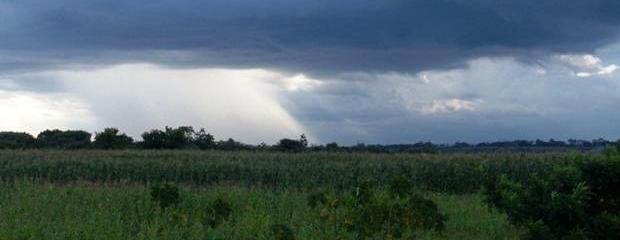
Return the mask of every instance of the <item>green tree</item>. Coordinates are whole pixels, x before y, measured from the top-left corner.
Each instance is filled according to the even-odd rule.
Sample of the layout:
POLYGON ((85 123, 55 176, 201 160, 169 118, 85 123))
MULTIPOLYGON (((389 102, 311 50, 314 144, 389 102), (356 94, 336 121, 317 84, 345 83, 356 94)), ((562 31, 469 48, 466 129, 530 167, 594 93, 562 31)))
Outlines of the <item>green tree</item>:
POLYGON ((142 146, 147 149, 179 149, 188 148, 192 147, 194 132, 193 128, 188 126, 183 126, 176 128, 166 126, 164 131, 156 129, 151 130, 142 134, 142 140, 143 138, 142 146))
POLYGON ((103 132, 95 133, 95 136, 93 144, 94 147, 100 149, 125 149, 131 146, 133 142, 133 139, 125 134, 119 134, 119 130, 115 128, 105 128, 103 132))
POLYGON ((203 128, 199 131, 194 133, 192 140, 193 144, 201 150, 212 149, 216 147, 216 144, 214 136, 206 132, 204 128, 203 128))
POLYGON ((306 137, 303 133, 298 140, 291 139, 285 138, 280 140, 276 146, 276 150, 277 149, 281 151, 292 152, 300 152, 306 149, 308 145, 308 142, 306 137))
POLYGON ((141 136, 143 140, 141 144, 143 148, 150 149, 165 149, 167 146, 166 134, 165 132, 158 129, 153 129, 151 130, 143 133, 141 136))
POLYGON ((15 132, 0 132, 0 149, 24 149, 33 148, 35 145, 35 138, 31 135, 27 133, 15 132))
POLYGON ((81 149, 89 147, 91 140, 91 134, 87 132, 78 130, 71 130, 63 131, 57 129, 53 130, 46 130, 42 132, 37 136, 36 143, 39 147, 44 148, 69 149, 81 149))

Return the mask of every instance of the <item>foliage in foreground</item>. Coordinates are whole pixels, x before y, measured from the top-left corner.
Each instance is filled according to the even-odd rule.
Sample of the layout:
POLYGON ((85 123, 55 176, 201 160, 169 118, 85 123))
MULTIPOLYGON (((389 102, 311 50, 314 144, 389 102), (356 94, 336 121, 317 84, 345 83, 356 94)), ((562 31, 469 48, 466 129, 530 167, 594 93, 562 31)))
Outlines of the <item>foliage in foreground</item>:
MULTIPOLYGON (((312 240, 334 239, 347 240, 356 239, 347 231, 321 220, 319 212, 308 207, 306 192, 296 191, 274 191, 270 189, 241 187, 225 185, 208 187, 208 189, 183 187, 178 188, 182 201, 164 210, 152 202, 149 188, 135 185, 117 185, 84 183, 65 185, 20 182, 16 183, 0 183, 0 239, 39 239, 60 240, 77 239, 84 240, 107 239, 111 240, 146 239, 152 240, 163 239, 193 239, 273 240, 275 236, 272 226, 278 224, 285 224, 294 234, 295 239, 312 240), (213 211, 212 207, 218 198, 227 203, 232 210, 228 218, 215 227, 208 225, 206 221, 213 211)), ((484 205, 480 195, 454 195, 426 193, 425 197, 431 198, 448 217, 445 232, 425 231, 417 232, 421 240, 440 239, 474 239, 481 240, 504 239, 513 240, 519 231, 506 222, 505 215, 489 211, 484 205)), ((390 195, 382 189, 376 195, 385 196, 390 195)))
POLYGON ((445 229, 446 216, 439 212, 437 205, 432 201, 414 192, 411 183, 403 177, 398 177, 391 181, 389 195, 380 195, 370 181, 362 181, 356 189, 351 194, 326 196, 323 192, 308 196, 308 205, 320 212, 320 218, 329 223, 340 227, 354 234, 357 239, 410 239, 415 237, 416 231, 429 229, 440 231, 445 229))
POLYGON ((273 235, 274 240, 295 240, 296 238, 293 231, 287 225, 283 224, 273 224, 271 227, 271 231, 273 235))
POLYGON ((549 172, 532 175, 527 181, 516 181, 504 175, 487 174, 484 191, 487 197, 487 202, 506 213, 512 223, 524 227, 529 231, 521 237, 525 239, 617 239, 620 234, 620 155, 612 154, 605 157, 601 157, 586 159, 578 156, 573 164, 565 166, 556 166, 549 172))
POLYGON ((168 183, 164 183, 166 184, 162 184, 156 185, 151 187, 151 197, 152 201, 158 205, 162 210, 175 205, 181 201, 179 193, 179 189, 175 185, 168 183))

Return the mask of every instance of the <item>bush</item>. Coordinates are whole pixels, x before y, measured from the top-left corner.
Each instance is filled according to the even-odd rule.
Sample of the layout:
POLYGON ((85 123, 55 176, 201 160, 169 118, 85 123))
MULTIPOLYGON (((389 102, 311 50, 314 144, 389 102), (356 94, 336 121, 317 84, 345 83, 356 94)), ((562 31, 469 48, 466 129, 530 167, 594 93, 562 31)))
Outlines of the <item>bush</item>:
POLYGON ((168 183, 164 184, 161 184, 151 187, 151 200, 155 203, 159 205, 162 210, 177 204, 181 201, 178 187, 168 183))
POLYGON ((520 182, 510 179, 506 175, 496 176, 487 173, 485 178, 484 191, 488 203, 506 213, 513 224, 525 227, 529 231, 521 238, 526 239, 616 239, 620 234, 620 158, 614 156, 582 160, 577 160, 569 166, 557 167, 546 173, 531 176, 529 180, 520 182))
POLYGON ((91 140, 91 134, 85 131, 73 130, 62 131, 55 129, 57 130, 46 130, 42 132, 38 135, 36 140, 39 147, 44 148, 67 149, 81 149, 89 147, 91 140))
POLYGON ((35 138, 31 135, 27 133, 11 132, 0 132, 0 149, 26 149, 33 148, 35 144, 35 138))
POLYGON ((218 225, 227 220, 230 216, 232 212, 232 208, 230 204, 219 198, 214 201, 214 202, 210 203, 207 209, 207 216, 205 220, 205 224, 213 228, 217 227, 218 225))
POLYGON ((125 134, 119 134, 119 130, 115 128, 106 128, 103 132, 95 133, 95 140, 93 143, 93 147, 100 149, 125 149, 131 146, 133 142, 133 139, 125 134))
POLYGON ((276 240, 294 240, 296 239, 294 234, 292 230, 286 225, 282 224, 275 224, 271 226, 271 230, 274 237, 273 239, 276 240))
POLYGON ((389 197, 384 196, 375 191, 374 184, 369 181, 362 181, 352 193, 342 196, 323 197, 323 195, 317 194, 310 195, 308 201, 309 206, 319 210, 320 218, 327 222, 341 227, 354 234, 357 239, 390 239, 413 238, 416 230, 427 229, 442 231, 445 227, 446 216, 439 211, 435 203, 414 192, 411 187, 413 185, 404 178, 397 178, 392 181, 389 197))

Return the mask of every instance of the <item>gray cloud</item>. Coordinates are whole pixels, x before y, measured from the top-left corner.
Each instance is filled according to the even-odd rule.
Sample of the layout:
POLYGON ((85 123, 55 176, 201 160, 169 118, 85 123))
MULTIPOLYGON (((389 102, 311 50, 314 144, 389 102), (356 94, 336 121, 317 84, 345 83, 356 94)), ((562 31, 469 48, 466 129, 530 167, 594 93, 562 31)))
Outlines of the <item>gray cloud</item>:
MULTIPOLYGON (((208 1, 122 0, 105 0, 14 1, 0 0, 0 91, 5 93, 3 102, 31 104, 18 107, 3 104, 5 112, 27 109, 24 119, 40 117, 35 125, 45 128, 45 116, 38 113, 50 106, 57 106, 56 125, 102 127, 111 124, 137 135, 147 127, 159 127, 163 124, 193 124, 222 129, 218 136, 248 136, 247 141, 274 140, 283 135, 291 137, 306 130, 319 141, 398 143, 426 140, 449 142, 460 140, 476 142, 521 138, 618 137, 620 116, 615 110, 620 99, 618 77, 620 2, 613 0, 533 0, 511 1, 479 0, 298 0, 212 0, 208 1), (68 123, 72 116, 91 116, 90 122, 68 123), (64 101, 52 101, 59 93, 64 101), (300 72, 306 76, 294 80, 300 72), (262 127, 266 121, 271 127, 262 127), (70 107, 59 106, 68 102, 70 107)), ((28 126, 16 117, 12 126, 28 126)))
POLYGON ((545 68, 521 63, 511 58, 482 58, 469 62, 463 69, 423 71, 415 75, 395 73, 381 74, 340 74, 341 81, 328 81, 312 91, 288 93, 285 106, 295 118, 321 139, 338 141, 353 144, 357 142, 376 143, 398 143, 428 140, 439 142, 467 141, 471 142, 521 139, 552 138, 559 139, 578 138, 591 139, 601 137, 616 139, 620 134, 617 123, 620 119, 620 115, 613 110, 620 100, 618 78, 616 73, 585 78, 575 75, 560 61, 548 60, 545 68), (333 94, 346 86, 353 86, 348 94, 333 94))
POLYGON ((313 0, 292 1, 278 0, 243 0, 181 1, 145 0, 126 1, 104 0, 84 1, 76 0, 46 1, 24 0, 20 1, 4 1, 0 3, 0 41, 0 66, 5 70, 40 68, 71 64, 109 64, 133 62, 154 62, 174 66, 263 67, 273 69, 314 73, 405 71, 413 71, 461 66, 464 60, 482 56, 506 55, 524 57, 552 52, 589 52, 616 39, 620 20, 620 2, 612 0, 580 1, 576 0, 522 1, 458 0, 389 0, 385 1, 363 0, 339 1, 313 0))

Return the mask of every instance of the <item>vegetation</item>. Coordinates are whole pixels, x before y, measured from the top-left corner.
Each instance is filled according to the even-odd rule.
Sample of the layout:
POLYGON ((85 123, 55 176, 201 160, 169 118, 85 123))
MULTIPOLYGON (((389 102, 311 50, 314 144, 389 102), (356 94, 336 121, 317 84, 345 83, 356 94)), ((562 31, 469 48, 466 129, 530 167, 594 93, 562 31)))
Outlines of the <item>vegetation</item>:
POLYGON ((158 205, 162 210, 171 206, 177 205, 180 201, 179 191, 177 187, 171 184, 167 183, 165 184, 161 184, 151 187, 151 200, 158 205))
POLYGON ((36 140, 33 136, 27 133, 11 132, 0 132, 0 149, 27 149, 34 148, 36 140))
POLYGON ((318 210, 322 219, 351 233, 358 239, 415 239, 417 230, 429 230, 443 231, 445 227, 446 216, 439 212, 435 203, 414 192, 410 183, 401 176, 392 181, 389 190, 389 195, 380 195, 370 181, 363 181, 349 194, 329 197, 322 193, 310 195, 308 199, 308 205, 318 210))
POLYGON ((83 131, 79 131, 69 130, 65 131, 57 130, 47 130, 42 132, 37 136, 36 141, 37 146, 41 148, 73 149, 81 149, 89 147, 91 143, 91 134, 87 132, 83 131))
MULTIPOLYGON (((153 204, 150 193, 150 187, 135 185, 108 185, 88 183, 81 183, 64 185, 50 184, 36 184, 20 181, 20 182, 0 184, 0 239, 141 239, 243 239, 272 240, 279 236, 283 239, 313 239, 319 240, 328 239, 355 240, 354 234, 344 229, 321 220, 320 212, 308 207, 306 191, 289 190, 277 191, 255 187, 250 188, 223 185, 205 188, 179 187, 180 202, 162 210, 157 204, 153 204), (211 213, 210 207, 218 198, 229 204, 232 210, 227 218, 214 227, 208 224, 211 213)), ((418 239, 515 239, 519 231, 508 223, 504 215, 491 211, 486 208, 480 195, 452 195, 437 193, 423 196, 436 202, 439 210, 447 216, 444 231, 422 230, 418 231, 418 239)), ((377 190, 377 195, 389 195, 384 190, 377 190)))
POLYGON ((300 152, 350 152, 373 153, 447 153, 508 152, 525 153, 540 152, 597 151, 612 143, 605 139, 585 140, 570 139, 565 142, 552 139, 545 141, 538 139, 534 141, 519 140, 472 144, 461 142, 457 142, 453 144, 434 144, 430 142, 420 142, 412 144, 377 145, 369 145, 361 143, 353 146, 340 146, 334 142, 323 145, 309 145, 307 138, 302 134, 299 139, 283 138, 274 145, 268 145, 264 143, 257 145, 245 144, 231 139, 216 141, 215 137, 203 128, 197 131, 192 126, 180 126, 176 128, 166 126, 163 130, 155 129, 144 132, 141 136, 142 140, 136 142, 130 137, 115 128, 107 128, 102 132, 95 132, 94 141, 91 142, 91 136, 88 132, 72 130, 65 131, 57 130, 48 130, 41 132, 36 139, 28 133, 6 132, 0 132, 0 149, 100 149, 105 150, 116 149, 153 149, 157 150, 166 149, 189 149, 234 151, 239 150, 265 151, 300 152))
POLYGON ((491 171, 499 174, 504 173, 515 179, 526 180, 531 173, 545 171, 553 166, 565 164, 569 161, 560 154, 532 154, 528 155, 507 153, 489 154, 378 154, 331 152, 288 153, 274 152, 262 152, 182 151, 66 151, 33 150, 29 151, 0 151, 0 177, 5 181, 28 179, 36 182, 69 183, 83 181, 114 184, 125 183, 148 184, 166 182, 197 186, 205 186, 221 184, 232 184, 242 186, 260 186, 278 189, 314 189, 318 188, 346 190, 355 187, 359 179, 373 179, 380 185, 387 185, 395 175, 407 178, 419 189, 454 193, 475 193, 482 187, 483 175, 479 168, 484 165, 491 171))
POLYGON ((506 213, 512 223, 522 226, 528 230, 521 238, 526 239, 617 239, 620 234, 620 155, 614 154, 590 158, 577 157, 571 164, 562 166, 555 166, 550 171, 533 174, 525 181, 515 180, 504 174, 498 175, 491 173, 487 173, 485 188, 488 203, 506 213))
POLYGON ((131 147, 134 141, 133 139, 125 134, 120 134, 118 129, 114 128, 106 128, 103 132, 95 133, 95 137, 92 145, 94 148, 107 150, 114 149, 126 149, 131 147))
POLYGON ((273 234, 273 239, 278 240, 296 240, 295 236, 293 232, 287 225, 283 224, 275 224, 271 226, 271 230, 273 234))
POLYGON ((388 145, 380 151, 369 150, 377 146, 360 145, 346 148, 333 143, 322 146, 309 146, 304 135, 297 139, 284 139, 275 145, 250 146, 233 140, 218 141, 203 129, 195 131, 191 126, 148 131, 139 143, 112 127, 96 134, 92 143, 88 132, 51 130, 42 133, 36 138, 24 133, 0 133, 0 199, 0 239, 344 239, 575 239, 616 239, 620 234, 620 143, 600 152, 534 152, 448 153, 429 143, 414 144, 415 148, 391 151, 388 145))
POLYGON ((276 144, 275 148, 281 151, 292 152, 300 152, 305 150, 308 146, 308 142, 305 136, 305 135, 302 134, 299 140, 287 139, 288 138, 282 139, 281 139, 277 145, 276 144))

